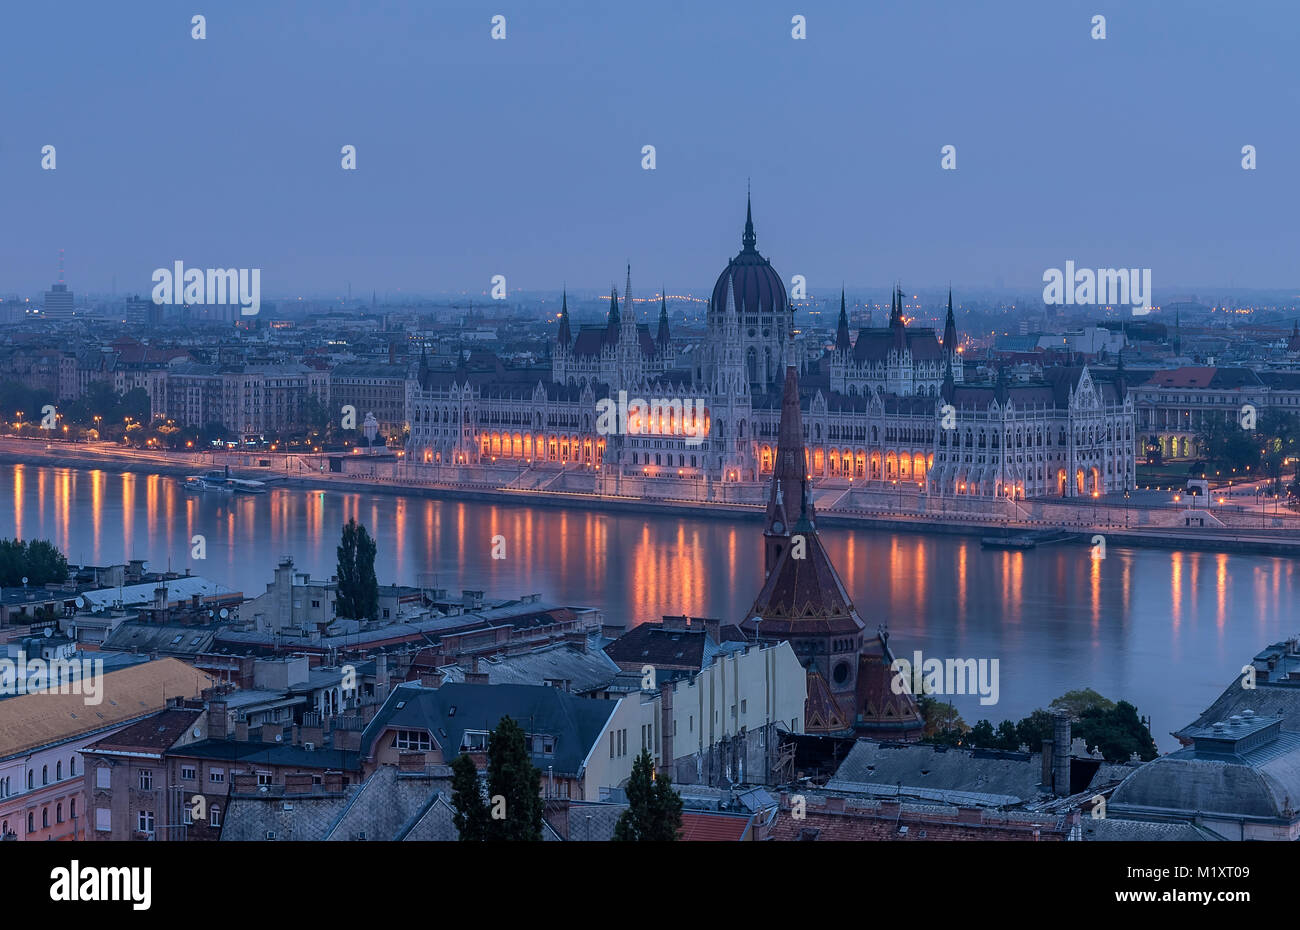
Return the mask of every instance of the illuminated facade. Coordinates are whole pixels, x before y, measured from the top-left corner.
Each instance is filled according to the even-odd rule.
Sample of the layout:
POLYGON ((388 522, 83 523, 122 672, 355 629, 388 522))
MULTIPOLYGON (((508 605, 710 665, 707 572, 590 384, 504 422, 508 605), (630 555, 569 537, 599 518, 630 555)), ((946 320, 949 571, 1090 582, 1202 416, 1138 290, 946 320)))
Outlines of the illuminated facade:
POLYGON ((815 359, 793 340, 794 318, 781 277, 757 250, 752 213, 748 208, 740 252, 720 273, 709 301, 706 337, 698 348, 682 352, 671 342, 666 306, 661 298, 657 332, 637 321, 629 272, 621 303, 614 289, 605 324, 571 328, 565 295, 550 369, 510 370, 490 355, 472 354, 453 371, 432 371, 423 363, 407 387, 408 453, 413 463, 471 465, 487 463, 589 469, 601 493, 653 496, 648 479, 661 479, 666 495, 697 499, 727 496, 718 485, 761 486, 773 472, 787 362, 799 371, 808 472, 812 479, 837 479, 881 487, 910 486, 929 494, 991 496, 1090 495, 1134 486, 1133 409, 1121 381, 1100 383, 1085 369, 1055 369, 1039 384, 971 384, 964 380, 951 296, 942 341, 935 329, 908 326, 902 292, 896 288, 888 327, 862 329, 851 338, 843 299, 834 349, 815 359), (599 420, 598 404, 619 399, 641 399, 648 405, 612 431, 599 420), (685 434, 678 411, 702 404, 709 427, 702 443, 685 434), (945 430, 944 409, 951 403, 955 418, 945 430))

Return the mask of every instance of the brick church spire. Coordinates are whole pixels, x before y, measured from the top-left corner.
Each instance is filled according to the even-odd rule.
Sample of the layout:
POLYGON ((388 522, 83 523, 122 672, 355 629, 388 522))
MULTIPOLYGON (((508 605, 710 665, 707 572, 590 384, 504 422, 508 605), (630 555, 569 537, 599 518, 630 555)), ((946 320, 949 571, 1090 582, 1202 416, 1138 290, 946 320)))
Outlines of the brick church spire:
MULTIPOLYGON (((787 360, 776 456, 773 466, 773 476, 766 516, 765 539, 765 571, 770 572, 789 541, 793 524, 805 511, 807 472, 806 457, 800 405, 797 369, 791 360, 787 360)), ((807 500, 806 512, 809 520, 813 517, 811 500, 807 500)))

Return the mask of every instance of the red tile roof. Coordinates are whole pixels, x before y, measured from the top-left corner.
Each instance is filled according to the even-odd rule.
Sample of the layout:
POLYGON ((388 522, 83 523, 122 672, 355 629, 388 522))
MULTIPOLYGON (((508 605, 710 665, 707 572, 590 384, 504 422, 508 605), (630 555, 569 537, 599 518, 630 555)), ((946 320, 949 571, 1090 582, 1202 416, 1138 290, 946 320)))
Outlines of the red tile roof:
POLYGON ((683 841, 734 842, 744 839, 752 818, 730 814, 684 811, 682 815, 682 827, 679 839, 683 841))

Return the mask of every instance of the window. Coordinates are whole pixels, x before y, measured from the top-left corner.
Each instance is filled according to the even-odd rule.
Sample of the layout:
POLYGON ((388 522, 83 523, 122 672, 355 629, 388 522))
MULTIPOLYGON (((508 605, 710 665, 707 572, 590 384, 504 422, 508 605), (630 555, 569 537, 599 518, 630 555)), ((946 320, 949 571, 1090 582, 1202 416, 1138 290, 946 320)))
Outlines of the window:
POLYGON ((209 825, 215 828, 221 826, 221 809, 219 805, 214 805, 210 808, 209 817, 209 825))
POLYGON ((181 776, 182 780, 192 781, 196 779, 196 771, 195 767, 186 765, 181 767, 181 776))
POLYGON ((48 828, 50 825, 49 811, 48 807, 44 807, 42 811, 42 828, 48 828))
POLYGON ((258 786, 271 786, 273 783, 273 777, 272 773, 266 772, 257 772, 257 782, 258 786))
POLYGON ((56 781, 60 781, 63 777, 62 770, 62 764, 61 760, 56 763, 56 772, 55 777, 56 781))
POLYGON ((75 819, 77 815, 76 808, 76 798, 71 798, 69 804, 69 816, 75 819))
POLYGON ((469 751, 485 751, 487 747, 488 735, 485 731, 470 731, 466 730, 462 738, 461 749, 469 751))
POLYGON ((153 784, 153 774, 151 769, 142 769, 139 773, 139 790, 152 790, 153 784))
POLYGON ((49 783, 48 768, 47 764, 42 767, 42 785, 48 785, 49 783))
POLYGON ((741 714, 747 713, 747 700, 741 700, 741 714))
POLYGON ((431 747, 431 740, 427 731, 417 730, 399 730, 396 735, 395 744, 396 748, 400 750, 429 751, 431 747))
POLYGON ((107 789, 111 787, 111 769, 106 765, 96 768, 96 788, 107 789))
POLYGON ((225 777, 225 770, 220 768, 214 768, 210 770, 209 777, 209 781, 212 783, 224 783, 225 777))
POLYGON ((615 758, 616 733, 612 730, 609 735, 610 741, 610 757, 611 759, 615 758))
POLYGON ((152 811, 146 810, 142 810, 138 812, 137 821, 137 830, 151 835, 154 831, 154 815, 152 811))
POLYGON ((27 832, 30 834, 35 832, 34 819, 34 812, 29 812, 27 816, 27 832))
POLYGON ((56 823, 64 823, 63 810, 63 806, 61 802, 56 805, 56 823))

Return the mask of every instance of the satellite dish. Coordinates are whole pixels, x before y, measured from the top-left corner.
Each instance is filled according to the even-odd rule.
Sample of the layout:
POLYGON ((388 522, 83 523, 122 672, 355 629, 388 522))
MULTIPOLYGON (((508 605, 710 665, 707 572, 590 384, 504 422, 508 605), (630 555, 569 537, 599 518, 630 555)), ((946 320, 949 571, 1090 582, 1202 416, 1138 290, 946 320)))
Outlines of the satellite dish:
POLYGON ((25 586, 28 582, 28 577, 24 575, 21 579, 21 583, 25 586))
POLYGON ((53 635, 53 627, 46 627, 44 631, 44 636, 48 638, 53 635))
POLYGON ((79 608, 83 608, 86 606, 86 602, 84 598, 78 595, 74 602, 75 606, 79 608))
POLYGON ((223 619, 227 618, 229 615, 229 611, 225 608, 221 608, 219 612, 219 617, 223 619))
POLYGON ((215 612, 211 609, 208 610, 208 615, 210 618, 215 616, 215 612))
POLYGON ((276 734, 275 739, 277 743, 281 742, 283 738, 282 734, 276 734))
POLYGON ((195 727, 192 732, 194 738, 201 738, 201 728, 195 727))

